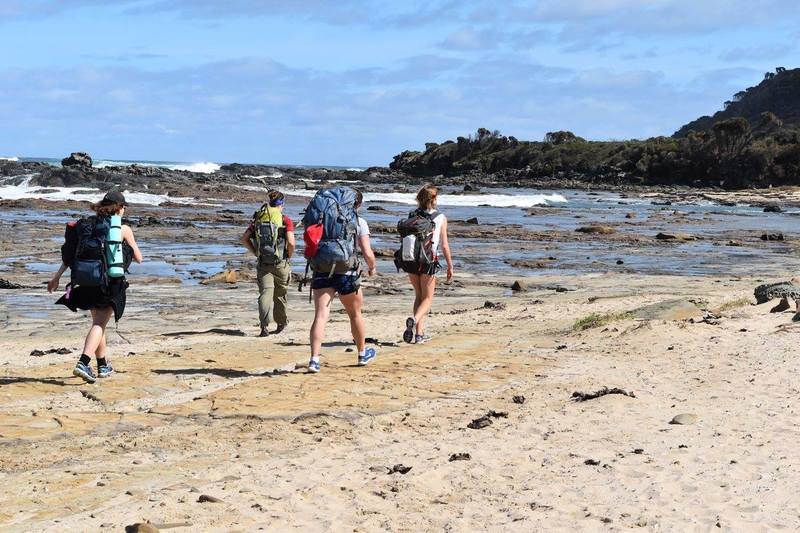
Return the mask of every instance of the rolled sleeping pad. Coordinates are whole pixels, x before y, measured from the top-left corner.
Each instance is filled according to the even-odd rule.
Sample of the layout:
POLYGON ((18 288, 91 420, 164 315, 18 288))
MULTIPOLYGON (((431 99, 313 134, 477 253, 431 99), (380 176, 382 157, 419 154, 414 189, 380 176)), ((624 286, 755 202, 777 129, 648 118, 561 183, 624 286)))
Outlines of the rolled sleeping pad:
POLYGON ((115 215, 110 217, 110 228, 106 243, 106 256, 108 268, 107 273, 109 277, 116 278, 123 277, 125 273, 124 268, 123 241, 121 228, 122 224, 121 216, 115 215))

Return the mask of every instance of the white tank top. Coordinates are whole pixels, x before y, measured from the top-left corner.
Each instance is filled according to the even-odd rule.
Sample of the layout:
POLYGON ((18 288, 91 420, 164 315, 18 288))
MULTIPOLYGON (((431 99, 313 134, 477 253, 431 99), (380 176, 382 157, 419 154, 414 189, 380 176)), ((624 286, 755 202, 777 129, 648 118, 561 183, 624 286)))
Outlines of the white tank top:
MULTIPOLYGON (((433 219, 434 227, 434 231, 432 240, 433 244, 434 253, 438 256, 441 237, 441 233, 444 222, 447 219, 443 213, 438 213, 433 219)), ((432 214, 437 210, 427 210, 428 214, 432 214)))

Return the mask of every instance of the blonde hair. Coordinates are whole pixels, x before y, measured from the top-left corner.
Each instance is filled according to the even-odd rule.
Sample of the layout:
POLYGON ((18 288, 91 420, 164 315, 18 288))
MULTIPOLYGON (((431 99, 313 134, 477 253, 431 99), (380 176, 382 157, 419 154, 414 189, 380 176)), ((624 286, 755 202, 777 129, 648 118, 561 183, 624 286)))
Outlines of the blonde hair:
POLYGON ((424 209, 432 209, 436 204, 439 192, 438 188, 430 184, 425 184, 418 192, 416 198, 419 208, 424 209))

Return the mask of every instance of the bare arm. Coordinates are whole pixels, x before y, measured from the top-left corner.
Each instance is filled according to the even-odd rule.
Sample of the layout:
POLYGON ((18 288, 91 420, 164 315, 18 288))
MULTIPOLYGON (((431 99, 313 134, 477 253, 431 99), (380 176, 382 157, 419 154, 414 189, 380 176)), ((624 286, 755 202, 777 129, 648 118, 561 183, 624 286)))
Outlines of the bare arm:
POLYGON ((123 240, 132 248, 133 252, 133 259, 138 263, 142 263, 143 257, 141 252, 136 242, 132 231, 130 227, 126 225, 122 225, 122 232, 123 240))
POLYGON ((251 253, 257 256, 257 252, 253 246, 251 239, 253 230, 250 226, 243 234, 241 238, 241 242, 247 249, 251 253))
POLYGON ((374 276, 376 273, 376 261, 374 253, 371 246, 369 234, 358 236, 359 246, 367 263, 369 276, 374 276))
POLYGON ((287 260, 293 256, 296 246, 296 242, 294 232, 286 232, 286 250, 287 260))
POLYGON ((48 282, 47 286, 48 292, 52 293, 53 292, 58 289, 61 277, 65 271, 69 268, 63 261, 58 271, 54 275, 52 279, 48 282))
POLYGON ((441 244, 444 256, 447 263, 447 282, 451 281, 454 275, 454 270, 451 252, 449 244, 447 229, 448 227, 447 219, 445 218, 442 225, 441 236, 441 244))

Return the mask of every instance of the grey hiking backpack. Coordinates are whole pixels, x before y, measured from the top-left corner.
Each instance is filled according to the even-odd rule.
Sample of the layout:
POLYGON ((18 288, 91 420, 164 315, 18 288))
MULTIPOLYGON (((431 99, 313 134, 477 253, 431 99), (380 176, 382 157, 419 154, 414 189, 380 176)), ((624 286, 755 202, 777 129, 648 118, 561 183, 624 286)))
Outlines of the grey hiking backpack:
POLYGON ((319 190, 306 208, 303 220, 304 227, 305 255, 312 270, 316 273, 325 273, 329 275, 336 273, 345 273, 357 270, 359 265, 357 254, 357 237, 358 219, 355 208, 356 194, 352 188, 342 186, 319 190))

